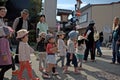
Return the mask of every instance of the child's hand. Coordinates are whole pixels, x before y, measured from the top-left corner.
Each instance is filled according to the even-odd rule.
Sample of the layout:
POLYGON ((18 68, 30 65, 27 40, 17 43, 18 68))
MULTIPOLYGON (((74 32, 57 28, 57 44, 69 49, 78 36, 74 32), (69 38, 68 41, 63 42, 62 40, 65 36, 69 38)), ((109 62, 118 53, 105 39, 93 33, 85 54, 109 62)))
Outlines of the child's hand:
POLYGON ((7 62, 5 61, 7 61, 7 56, 5 54, 3 57, 3 61, 7 62))

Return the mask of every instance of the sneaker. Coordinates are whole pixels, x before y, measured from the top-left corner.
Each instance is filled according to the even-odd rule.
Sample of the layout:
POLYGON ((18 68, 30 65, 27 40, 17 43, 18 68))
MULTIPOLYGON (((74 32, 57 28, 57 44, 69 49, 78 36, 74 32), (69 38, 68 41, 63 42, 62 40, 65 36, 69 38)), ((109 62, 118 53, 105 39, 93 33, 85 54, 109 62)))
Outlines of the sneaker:
POLYGON ((30 79, 33 80, 41 80, 38 78, 32 78, 34 79, 30 79))
POLYGON ((51 74, 55 75, 58 75, 60 73, 56 72, 51 74))
POLYGON ((45 79, 50 79, 51 77, 49 74, 45 73, 41 76, 45 79))
POLYGON ((24 78, 19 78, 21 79, 17 79, 20 80, 27 80, 24 78))
POLYGON ((67 70, 63 70, 64 75, 65 74, 69 74, 69 71, 67 70))
POLYGON ((115 64, 115 62, 110 62, 110 64, 115 64))
POLYGON ((12 75, 18 75, 18 72, 20 71, 16 70, 14 71, 12 71, 12 75))
POLYGON ((79 74, 80 72, 77 70, 74 71, 75 74, 79 74))

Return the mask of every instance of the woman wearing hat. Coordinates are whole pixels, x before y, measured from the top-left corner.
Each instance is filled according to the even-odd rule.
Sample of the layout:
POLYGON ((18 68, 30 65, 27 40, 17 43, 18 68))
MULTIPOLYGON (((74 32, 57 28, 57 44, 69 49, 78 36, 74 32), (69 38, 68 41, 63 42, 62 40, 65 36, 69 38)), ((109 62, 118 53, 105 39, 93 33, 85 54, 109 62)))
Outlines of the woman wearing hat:
POLYGON ((84 56, 84 60, 86 63, 88 56, 90 50, 91 56, 91 61, 94 62, 95 58, 95 50, 93 49, 95 49, 94 36, 94 27, 95 23, 92 19, 92 22, 91 20, 86 30, 85 35, 85 37, 89 40, 87 41, 86 42, 86 48, 84 56))
POLYGON ((3 19, 6 15, 7 11, 6 7, 2 6, 0 6, 0 27, 5 26, 4 20, 3 19))

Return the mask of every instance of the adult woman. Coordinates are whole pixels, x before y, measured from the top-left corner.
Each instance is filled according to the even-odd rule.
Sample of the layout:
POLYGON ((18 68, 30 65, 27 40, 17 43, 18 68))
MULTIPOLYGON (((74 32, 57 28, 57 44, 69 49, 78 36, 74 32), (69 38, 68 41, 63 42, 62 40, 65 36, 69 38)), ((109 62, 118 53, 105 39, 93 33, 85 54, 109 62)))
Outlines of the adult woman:
POLYGON ((117 17, 115 17, 113 21, 113 26, 112 39, 112 53, 113 55, 112 62, 110 63, 115 64, 116 60, 116 55, 117 57, 116 52, 116 43, 118 39, 118 31, 119 33, 118 29, 119 23, 119 18, 117 17))
POLYGON ((0 27, 4 26, 5 24, 3 18, 3 16, 4 18, 7 12, 7 9, 3 6, 1 6, 0 9, 0 27))

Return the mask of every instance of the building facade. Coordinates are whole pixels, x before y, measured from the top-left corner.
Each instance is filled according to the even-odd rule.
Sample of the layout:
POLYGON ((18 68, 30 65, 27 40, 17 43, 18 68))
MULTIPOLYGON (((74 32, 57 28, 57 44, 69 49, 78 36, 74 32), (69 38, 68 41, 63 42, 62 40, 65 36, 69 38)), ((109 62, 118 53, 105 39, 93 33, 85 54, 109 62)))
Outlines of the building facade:
POLYGON ((80 27, 77 29, 81 32, 84 32, 90 21, 90 20, 94 20, 95 21, 95 25, 96 29, 100 32, 103 31, 104 33, 104 41, 108 41, 109 40, 109 36, 111 35, 113 20, 115 16, 119 17, 120 19, 120 2, 112 2, 114 3, 106 4, 89 4, 86 6, 82 8, 81 9, 81 16, 77 19, 79 19, 79 23, 78 24, 80 27))

